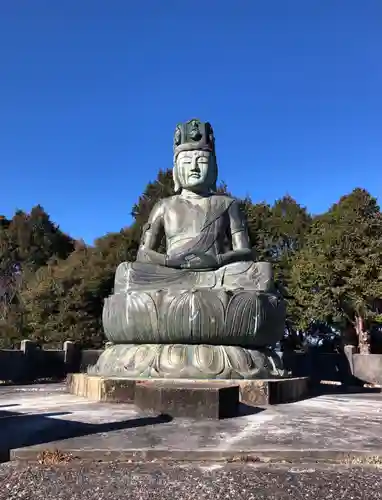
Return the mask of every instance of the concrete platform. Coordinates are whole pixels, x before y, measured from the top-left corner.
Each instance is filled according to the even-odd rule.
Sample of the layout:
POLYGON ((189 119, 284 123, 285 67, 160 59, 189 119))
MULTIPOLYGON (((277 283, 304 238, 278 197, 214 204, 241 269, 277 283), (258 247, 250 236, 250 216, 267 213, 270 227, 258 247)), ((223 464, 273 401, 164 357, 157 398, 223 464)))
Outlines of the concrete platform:
POLYGON ((136 380, 123 378, 107 378, 88 375, 84 373, 75 373, 67 375, 67 383, 68 391, 72 394, 89 399, 93 401, 99 401, 117 403, 133 403, 134 401, 136 380))
POLYGON ((373 393, 357 394, 336 394, 321 396, 294 403, 264 407, 256 410, 244 407, 240 417, 214 421, 163 418, 143 413, 132 405, 94 402, 67 393, 64 386, 36 386, 0 388, 0 449, 4 461, 8 458, 36 461, 45 450, 58 450, 62 453, 86 460, 97 461, 121 460, 125 461, 160 460, 201 461, 205 460, 282 461, 318 460, 343 462, 354 460, 368 463, 382 463, 382 395, 373 393))
POLYGON ((201 419, 217 419, 237 416, 239 408, 239 386, 233 383, 231 384, 207 381, 177 382, 165 380, 150 380, 142 382, 137 382, 135 388, 135 395, 134 404, 140 409, 144 411, 148 410, 160 414, 169 415, 173 417, 177 417, 201 419))
MULTIPOLYGON (((309 385, 309 381, 308 377, 295 377, 297 378, 281 379, 243 380, 219 380, 219 383, 223 383, 239 385, 240 398, 240 402, 250 406, 265 405, 270 405, 291 402, 300 400, 308 395, 309 385)), ((97 376, 93 376, 81 373, 77 373, 68 375, 67 382, 69 392, 75 395, 83 397, 95 401, 100 401, 120 403, 134 403, 135 386, 137 382, 145 381, 145 379, 140 380, 121 378, 109 378, 97 376)), ((196 381, 181 379, 173 379, 172 382, 180 384, 185 384, 196 381)), ((208 383, 215 384, 216 380, 204 380, 203 383, 208 383)), ((148 381, 153 379, 146 379, 148 381)))

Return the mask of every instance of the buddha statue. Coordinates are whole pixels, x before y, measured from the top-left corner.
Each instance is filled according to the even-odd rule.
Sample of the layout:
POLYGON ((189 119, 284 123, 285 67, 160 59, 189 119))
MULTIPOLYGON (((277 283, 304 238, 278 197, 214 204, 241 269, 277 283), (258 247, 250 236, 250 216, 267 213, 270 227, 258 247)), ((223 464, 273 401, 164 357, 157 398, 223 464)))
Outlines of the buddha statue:
POLYGON ((158 202, 152 210, 147 223, 144 227, 136 262, 122 262, 116 270, 114 293, 105 300, 103 315, 104 332, 111 345, 102 354, 91 372, 99 375, 134 378, 155 378, 224 379, 277 377, 285 375, 280 359, 273 349, 284 333, 285 309, 282 298, 275 289, 271 265, 266 262, 255 262, 244 217, 239 204, 233 197, 215 192, 218 173, 213 130, 210 124, 194 119, 176 127, 174 139, 174 159, 173 174, 175 194, 158 202), (157 251, 165 238, 166 253, 157 251))

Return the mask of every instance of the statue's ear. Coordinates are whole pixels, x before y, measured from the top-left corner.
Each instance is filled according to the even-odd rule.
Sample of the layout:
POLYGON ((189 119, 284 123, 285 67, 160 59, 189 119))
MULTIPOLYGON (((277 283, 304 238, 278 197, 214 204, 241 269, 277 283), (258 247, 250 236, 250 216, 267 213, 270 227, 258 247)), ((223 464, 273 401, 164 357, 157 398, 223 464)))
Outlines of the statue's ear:
POLYGON ((211 178, 210 189, 212 192, 216 192, 217 190, 217 184, 218 170, 216 161, 216 157, 214 157, 212 161, 213 161, 211 172, 211 178))
POLYGON ((176 165, 174 165, 173 170, 173 176, 174 188, 174 192, 177 193, 180 189, 180 184, 177 171, 176 165))

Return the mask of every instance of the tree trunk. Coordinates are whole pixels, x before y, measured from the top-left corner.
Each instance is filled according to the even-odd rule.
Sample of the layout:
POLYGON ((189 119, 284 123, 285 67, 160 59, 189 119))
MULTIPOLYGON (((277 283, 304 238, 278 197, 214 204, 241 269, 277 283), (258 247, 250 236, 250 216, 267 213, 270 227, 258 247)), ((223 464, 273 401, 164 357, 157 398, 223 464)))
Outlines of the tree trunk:
POLYGON ((358 349, 358 337, 355 328, 354 324, 350 322, 348 322, 342 332, 342 337, 343 345, 347 345, 354 346, 358 349))
POLYGON ((360 316, 356 316, 355 321, 355 329, 357 334, 359 347, 359 353, 362 354, 370 354, 371 351, 370 346, 370 338, 369 334, 364 328, 364 322, 362 317, 360 316))

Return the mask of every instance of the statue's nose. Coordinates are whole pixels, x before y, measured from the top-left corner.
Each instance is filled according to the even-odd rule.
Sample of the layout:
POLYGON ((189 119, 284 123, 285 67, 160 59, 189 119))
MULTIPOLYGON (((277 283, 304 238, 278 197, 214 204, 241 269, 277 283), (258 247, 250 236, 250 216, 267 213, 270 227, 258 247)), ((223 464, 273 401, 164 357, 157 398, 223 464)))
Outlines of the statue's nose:
POLYGON ((195 162, 197 161, 193 162, 191 170, 191 172, 200 172, 200 169, 197 163, 195 162))

